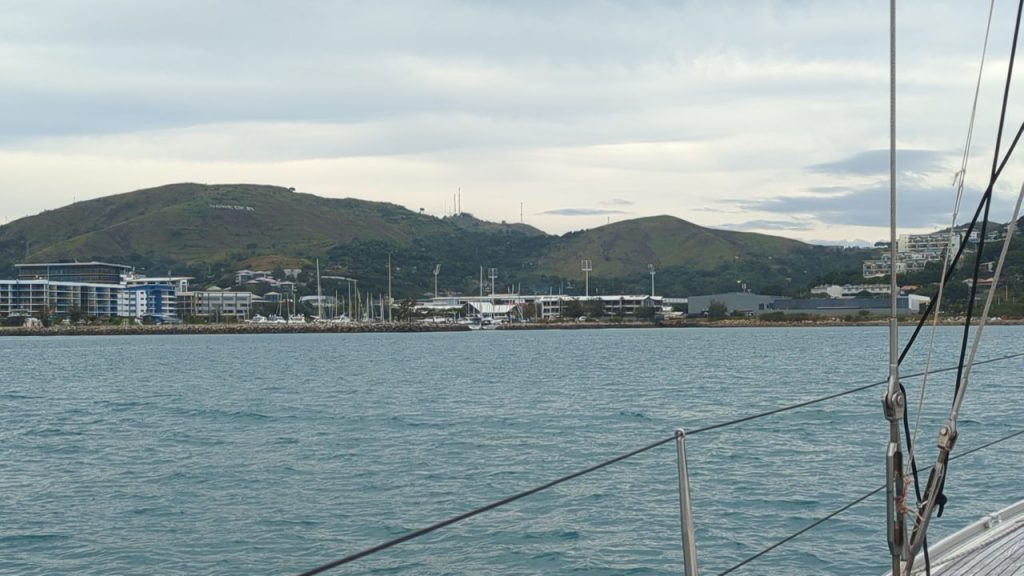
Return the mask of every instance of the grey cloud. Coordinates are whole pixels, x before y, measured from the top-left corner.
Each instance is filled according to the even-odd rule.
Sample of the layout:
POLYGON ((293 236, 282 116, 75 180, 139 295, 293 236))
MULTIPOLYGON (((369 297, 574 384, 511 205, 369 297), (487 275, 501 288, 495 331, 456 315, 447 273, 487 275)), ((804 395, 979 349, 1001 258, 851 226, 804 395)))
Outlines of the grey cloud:
MULTIPOLYGON (((889 173, 889 150, 868 150, 840 160, 808 166, 808 171, 836 175, 871 176, 877 176, 889 173)), ((897 150, 896 166, 900 173, 912 172, 919 173, 935 172, 943 168, 943 161, 948 157, 948 153, 931 150, 897 150)))
MULTIPOLYGON (((699 2, 646 1, 596 4, 581 1, 500 3, 459 1, 366 3, 320 2, 292 4, 246 1, 154 0, 143 2, 56 0, 43 4, 17 3, 4 13, 0 28, 5 44, 0 56, 0 113, 5 143, 64 134, 97 134, 185 128, 210 123, 257 122, 355 124, 401 122, 427 114, 442 118, 463 115, 550 126, 533 140, 549 145, 690 138, 697 113, 678 110, 681 93, 690 107, 742 100, 755 108, 766 95, 789 101, 813 90, 825 91, 830 101, 849 97, 847 90, 864 89, 864 77, 847 71, 875 58, 862 36, 875 33, 871 20, 853 17, 861 10, 855 3, 813 3, 721 1, 711 10, 699 2), (802 67, 811 52, 815 56, 813 73, 802 67), (602 131, 589 127, 604 118, 610 119, 602 131), (715 72, 723 63, 733 67, 719 78, 715 72), (777 66, 762 72, 758 58, 777 66)), ((443 150, 449 138, 488 140, 487 133, 437 130, 421 138, 443 150)), ((928 9, 930 16, 961 20, 947 8, 928 9)), ((916 26, 930 32, 936 26, 914 20, 916 26)), ((945 41, 959 44, 960 36, 945 41)))
MULTIPOLYGON (((808 215, 825 224, 887 227, 889 222, 889 187, 887 182, 880 181, 864 187, 830 188, 831 195, 799 196, 785 196, 745 203, 745 208, 788 215, 797 214, 808 215)), ((948 226, 953 204, 952 187, 935 187, 909 183, 900 185, 897 213, 900 226, 913 227, 937 227, 948 226)), ((993 202, 992 214, 1009 213, 1012 206, 1006 201, 995 198, 993 202)), ((976 202, 980 195, 979 190, 964 190, 968 205, 976 202)))
POLYGON ((604 215, 626 214, 628 213, 620 210, 597 209, 591 208, 564 208, 560 209, 555 209, 541 212, 539 214, 561 216, 581 216, 604 215))
POLYGON ((601 202, 602 205, 615 206, 631 206, 636 204, 632 201, 620 198, 612 198, 601 202))

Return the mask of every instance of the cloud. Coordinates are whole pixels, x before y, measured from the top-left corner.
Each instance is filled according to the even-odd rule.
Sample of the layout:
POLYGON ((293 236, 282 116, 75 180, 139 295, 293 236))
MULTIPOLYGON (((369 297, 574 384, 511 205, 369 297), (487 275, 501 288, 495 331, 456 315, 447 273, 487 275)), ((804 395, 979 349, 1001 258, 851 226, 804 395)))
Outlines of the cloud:
MULTIPOLYGON (((889 166, 890 154, 888 150, 867 150, 840 160, 812 165, 807 168, 810 172, 834 175, 877 176, 889 173, 889 166)), ((897 170, 901 173, 925 173, 934 172, 942 169, 951 154, 932 150, 898 150, 896 160, 897 170)))
POLYGON ((731 230, 745 231, 758 230, 797 231, 812 230, 816 228, 816 223, 813 222, 784 220, 751 220, 745 222, 719 225, 718 227, 731 230))
POLYGON ((610 198, 610 199, 600 202, 600 204, 610 206, 631 206, 636 203, 633 201, 620 198, 610 198))
MULTIPOLYGON (((524 202, 534 224, 555 233, 588 226, 604 216, 671 214, 710 226, 757 224, 803 239, 871 237, 879 220, 867 210, 829 216, 817 230, 785 228, 784 205, 827 213, 829 207, 809 204, 805 197, 830 197, 840 204, 885 173, 884 153, 872 149, 886 139, 888 68, 878 18, 855 0, 816 1, 766 0, 586 2, 419 0, 281 3, 244 0, 146 0, 9 2, 0 23, 0 190, 0 220, 69 202, 177 180, 280 183, 325 196, 354 196, 446 213, 452 190, 463 187, 463 202, 482 218, 515 220, 524 202), (851 230, 830 222, 868 216, 851 230), (759 203, 774 211, 751 211, 759 203)), ((900 162, 902 173, 942 171, 942 152, 959 145, 965 120, 950 112, 969 111, 984 20, 969 3, 909 0, 901 6, 900 139, 915 146, 900 162), (963 34, 936 34, 953 26, 963 34)), ((1012 19, 996 17, 990 49, 993 73, 985 75, 977 134, 993 133, 1002 79, 1012 19)), ((818 223, 811 213, 795 220, 818 223)))
MULTIPOLYGON (((790 215, 799 214, 811 217, 826 225, 862 225, 889 226, 889 184, 884 180, 862 186, 840 187, 828 187, 828 195, 791 195, 746 202, 746 208, 765 212, 790 215)), ((953 195, 951 186, 939 187, 923 182, 900 183, 898 190, 897 216, 900 227, 926 228, 937 228, 948 226, 953 206, 953 195)), ((1010 205, 1006 199, 994 197, 992 213, 1009 213, 1010 205)), ((980 197, 980 189, 964 190, 968 204, 980 197)))
POLYGON ((589 208, 561 208, 540 212, 539 214, 559 216, 583 216, 606 215, 627 214, 628 212, 616 210, 589 208))

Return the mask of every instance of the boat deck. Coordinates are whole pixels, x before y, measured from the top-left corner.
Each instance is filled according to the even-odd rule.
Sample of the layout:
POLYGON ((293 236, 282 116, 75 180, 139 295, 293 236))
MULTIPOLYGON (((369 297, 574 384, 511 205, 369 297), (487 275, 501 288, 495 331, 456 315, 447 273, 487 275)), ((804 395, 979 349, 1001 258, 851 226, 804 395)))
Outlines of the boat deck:
MULTIPOLYGON (((931 573, 935 576, 1024 576, 1024 500, 982 519, 945 539, 931 548, 932 568, 931 573)), ((923 560, 918 560, 915 564, 914 574, 924 574, 923 560)))

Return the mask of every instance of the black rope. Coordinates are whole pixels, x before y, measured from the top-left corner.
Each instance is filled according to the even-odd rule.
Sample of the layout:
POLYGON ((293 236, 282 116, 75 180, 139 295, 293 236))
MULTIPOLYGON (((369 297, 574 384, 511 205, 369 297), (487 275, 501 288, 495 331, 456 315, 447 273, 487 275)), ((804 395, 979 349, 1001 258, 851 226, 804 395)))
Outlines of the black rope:
MULTIPOLYGON (((739 563, 718 574, 718 576, 724 576, 767 554, 773 550, 795 539, 801 535, 863 502, 872 496, 879 493, 885 489, 885 484, 869 492, 822 518, 753 555, 745 559, 739 563)), ((1024 433, 1023 429, 954 456, 950 457, 950 461, 965 457, 981 450, 1011 439, 1024 433)), ((933 467, 924 469, 928 470, 933 467)))
MULTIPOLYGON (((993 188, 997 179, 996 171, 999 160, 999 151, 1003 133, 1014 64, 1022 18, 1024 11, 1024 0, 1020 0, 1015 25, 1001 108, 990 181, 990 186, 983 197, 984 213, 981 226, 979 242, 972 275, 972 282, 963 331, 959 363, 952 402, 955 406, 964 384, 963 379, 966 363, 967 347, 970 336, 970 325, 976 302, 976 297, 980 275, 980 268, 983 258, 993 188)), ((936 502, 938 508, 936 513, 937 517, 941 517, 948 499, 944 493, 945 481, 948 474, 948 469, 938 483, 936 502)))
MULTIPOLYGON (((913 440, 909 423, 909 413, 904 408, 902 421, 907 444, 910 455, 910 464, 914 481, 914 485, 916 496, 916 502, 920 503, 922 500, 922 494, 919 479, 919 471, 917 466, 916 457, 913 451, 913 440)), ((925 572, 926 576, 931 576, 931 572, 930 557, 927 538, 927 534, 925 534, 922 540, 922 547, 925 564, 925 572)), ((901 393, 905 399, 907 397, 906 390, 901 382, 899 385, 901 393)))
POLYGON ((993 159, 992 178, 995 178, 996 165, 998 161, 1001 142, 1011 82, 1020 27, 1022 12, 1024 12, 1024 0, 1020 0, 1011 49, 1006 81, 1004 87, 1004 92, 1001 110, 1000 120, 997 132, 997 138, 995 144, 995 150, 993 159))
MULTIPOLYGON (((298 576, 311 576, 379 552, 490 510, 500 507, 570 480, 590 473, 672 442, 676 437, 672 436, 658 440, 645 446, 604 461, 598 464, 556 479, 544 484, 483 506, 457 516, 439 522, 378 545, 363 550, 305 572, 298 576)), ((885 384, 887 380, 877 382, 822 397, 749 416, 703 427, 687 432, 688 436, 727 427, 848 395, 885 384)), ((1024 352, 975 362, 978 365, 1007 360, 1024 356, 1024 352)), ((930 374, 953 371, 957 367, 949 367, 930 371, 930 374)), ((924 376, 924 372, 904 375, 904 379, 924 376)))
MULTIPOLYGON (((899 363, 902 363, 912 347, 928 319, 934 311, 938 298, 932 298, 926 307, 925 311, 919 319, 909 339, 899 357, 899 363)), ((1022 123, 1010 145, 1005 156, 996 173, 996 181, 998 179, 1013 153, 1024 132, 1024 123, 1022 123)), ((967 242, 961 242, 957 251, 951 261, 944 278, 944 282, 948 283, 954 274, 956 266, 966 249, 967 242)), ((963 236, 967 239, 973 231, 982 210, 982 205, 980 201, 978 206, 963 236)), ((985 193, 990 195, 994 186, 994 181, 987 186, 985 193)))
MULTIPOLYGON (((1024 131, 1024 122, 1019 128, 1001 162, 999 160, 999 154, 1005 122, 1007 104, 1021 20, 1021 12, 1024 7, 1024 0, 1020 1, 1004 92, 989 184, 984 193, 965 233, 964 237, 968 239, 977 223, 980 214, 984 208, 978 251, 975 260, 973 279, 961 347, 954 393, 954 400, 961 387, 967 341, 969 337, 970 321, 973 312, 993 189, 1007 163, 1011 157, 1024 131)), ((902 363, 914 344, 924 325, 936 306, 938 299, 934 298, 930 302, 899 357, 898 363, 902 363)), ((955 272, 956 266, 965 250, 967 242, 961 242, 945 274, 944 282, 949 282, 955 272)), ((920 477, 915 458, 911 462, 913 480, 918 503, 922 501, 920 477)), ((913 441, 909 428, 908 412, 904 411, 903 417, 905 434, 908 451, 913 454, 913 441)), ((947 500, 944 494, 944 480, 939 487, 937 516, 941 517, 947 500)), ((930 576, 930 562, 926 539, 923 546, 926 572, 930 576)))
POLYGON ((999 161, 999 153, 1003 132, 1015 58, 1022 16, 1024 12, 1024 0, 1020 0, 1015 25, 1012 44, 1000 114, 999 124, 997 132, 990 184, 983 198, 985 206, 978 247, 972 279, 972 284, 965 323, 959 363, 961 367, 958 371, 954 396, 954 401, 962 385, 962 374, 964 369, 971 317, 973 312, 985 242, 986 230, 988 222, 993 187, 997 179, 997 165, 999 161))

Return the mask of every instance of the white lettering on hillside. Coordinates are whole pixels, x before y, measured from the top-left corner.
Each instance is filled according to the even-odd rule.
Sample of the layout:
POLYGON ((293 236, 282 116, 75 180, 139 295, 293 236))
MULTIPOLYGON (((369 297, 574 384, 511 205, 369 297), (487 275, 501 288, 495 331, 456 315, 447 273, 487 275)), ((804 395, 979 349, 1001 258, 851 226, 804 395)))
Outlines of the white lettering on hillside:
POLYGON ((217 204, 210 204, 209 206, 214 209, 238 210, 241 211, 255 211, 255 208, 250 206, 237 205, 217 204))

